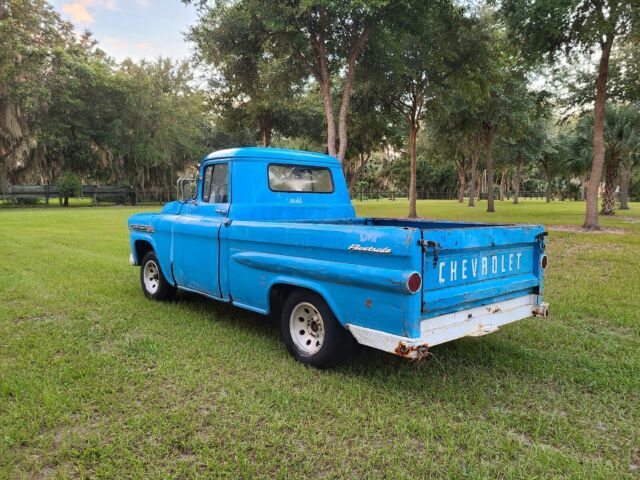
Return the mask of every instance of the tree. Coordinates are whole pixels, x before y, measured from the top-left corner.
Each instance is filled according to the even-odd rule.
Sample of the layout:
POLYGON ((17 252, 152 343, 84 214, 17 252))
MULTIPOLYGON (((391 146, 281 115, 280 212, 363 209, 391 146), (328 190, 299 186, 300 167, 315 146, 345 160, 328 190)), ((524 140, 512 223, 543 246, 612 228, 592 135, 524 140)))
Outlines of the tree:
POLYGON ((526 71, 520 58, 519 52, 514 46, 508 32, 499 21, 494 11, 485 8, 481 17, 481 21, 489 36, 489 54, 485 61, 483 72, 485 84, 484 95, 479 104, 479 116, 481 120, 486 157, 487 189, 487 212, 495 212, 494 193, 494 144, 499 128, 508 131, 517 129, 519 125, 526 121, 531 105, 531 97, 528 91, 526 71))
POLYGON ((529 0, 503 0, 503 11, 509 23, 512 36, 520 41, 521 48, 534 61, 547 59, 552 61, 560 52, 573 51, 588 51, 595 48, 599 49, 600 55, 595 83, 593 145, 593 160, 586 198, 585 228, 598 228, 598 194, 605 158, 604 133, 604 117, 610 57, 615 40, 629 38, 640 31, 640 0, 567 0, 540 2, 529 0))
MULTIPOLYGON (((290 55, 313 77, 320 87, 326 123, 328 153, 343 162, 347 151, 347 120, 351 96, 359 57, 371 33, 383 17, 388 2, 382 0, 352 0, 339 2, 325 1, 308 2, 300 0, 289 2, 273 2, 266 0, 239 0, 232 5, 244 14, 244 21, 259 19, 269 42, 263 45, 270 56, 276 60, 290 55), (336 77, 343 77, 338 111, 337 140, 336 133, 335 107, 333 101, 333 85, 336 77)), ((197 3, 203 13, 223 7, 227 2, 219 1, 209 8, 207 0, 183 0, 187 3, 197 3)), ((200 22, 207 29, 214 31, 219 25, 208 24, 206 15, 201 15, 200 22)))
POLYGON ((192 84, 193 70, 188 62, 159 58, 153 62, 141 61, 137 63, 127 59, 122 63, 114 79, 122 90, 121 114, 112 127, 105 153, 107 164, 115 165, 114 175, 119 176, 118 169, 122 168, 123 180, 139 189, 144 193, 159 200, 169 198, 172 186, 178 174, 191 164, 195 164, 198 157, 204 153, 203 147, 204 127, 207 123, 203 115, 203 98, 201 93, 194 92, 192 84))
MULTIPOLYGON (((621 163, 620 182, 620 210, 629 210, 629 189, 634 167, 637 165, 640 159, 640 143, 635 145, 635 150, 630 153, 621 163)), ((640 136, 640 130, 635 134, 640 136)))
POLYGON ((262 147, 270 146, 273 130, 286 130, 292 115, 296 98, 301 91, 306 72, 293 57, 275 57, 270 51, 270 39, 263 19, 243 9, 244 4, 222 2, 211 8, 202 8, 200 22, 191 28, 188 37, 195 46, 198 60, 213 67, 209 82, 211 90, 210 103, 218 115, 232 128, 249 125, 258 131, 262 147))
POLYGON ((53 8, 45 0, 13 0, 0 3, 0 37, 2 41, 0 54, 0 191, 7 181, 14 183, 32 167, 33 144, 37 135, 38 123, 48 108, 50 99, 47 84, 55 73, 51 66, 51 59, 55 52, 64 50, 74 39, 71 25, 62 21, 53 8))
POLYGON ((552 197, 553 181, 566 170, 566 159, 567 155, 566 150, 568 148, 569 140, 567 133, 561 130, 556 126, 548 123, 542 127, 547 131, 543 145, 538 158, 538 163, 544 175, 546 182, 546 202, 550 204, 552 197))
POLYGON ((478 162, 482 149, 481 137, 476 127, 477 121, 470 112, 469 106, 461 96, 459 91, 454 91, 450 97, 451 101, 440 115, 431 117, 426 123, 426 127, 429 133, 428 147, 433 158, 441 162, 451 162, 455 167, 458 180, 458 202, 463 203, 467 184, 467 178, 471 172, 471 181, 469 185, 470 195, 469 201, 471 206, 475 206, 475 186, 478 162))
MULTIPOLYGON (((620 185, 620 192, 621 208, 628 209, 628 188, 632 169, 637 157, 640 140, 640 113, 634 105, 623 105, 607 104, 604 123, 605 167, 605 182, 601 214, 610 215, 615 214, 615 197, 618 185, 620 185)), ((592 145, 589 141, 594 128, 594 115, 590 112, 581 117, 576 126, 569 159, 569 167, 575 172, 581 173, 588 172, 588 159, 592 157, 592 145)))
POLYGON ((522 114, 512 117, 512 121, 509 127, 500 140, 505 164, 514 166, 513 189, 513 204, 519 204, 520 189, 522 182, 522 171, 523 167, 541 157, 548 142, 549 130, 548 126, 552 117, 546 92, 539 92, 535 94, 528 92, 528 98, 524 99, 522 114))
POLYGON ((82 184, 79 176, 72 172, 66 171, 57 179, 56 185, 59 191, 60 195, 64 200, 63 206, 68 207, 69 205, 69 197, 74 197, 79 196, 82 192, 82 184))
POLYGON ((356 83, 352 100, 352 114, 349 119, 348 125, 349 131, 349 146, 343 167, 349 189, 352 193, 368 165, 370 160, 376 151, 383 150, 388 147, 401 148, 403 132, 398 126, 402 124, 403 119, 397 113, 379 93, 377 85, 365 79, 356 83))
POLYGON ((481 53, 478 47, 483 45, 476 38, 477 33, 471 28, 473 21, 465 15, 463 10, 447 1, 414 2, 405 10, 398 11, 394 23, 380 29, 373 35, 363 59, 367 75, 376 78, 380 96, 388 101, 405 120, 408 128, 409 172, 409 218, 417 218, 416 203, 417 196, 416 147, 418 133, 427 112, 445 97, 447 90, 446 85, 464 74, 466 70, 474 68, 475 60, 481 53))
POLYGON ((640 132, 638 132, 638 112, 631 106, 614 107, 609 106, 605 113, 604 139, 605 143, 605 186, 603 197, 601 214, 606 215, 615 215, 615 197, 618 180, 619 167, 622 162, 628 164, 637 149, 640 138, 640 132))

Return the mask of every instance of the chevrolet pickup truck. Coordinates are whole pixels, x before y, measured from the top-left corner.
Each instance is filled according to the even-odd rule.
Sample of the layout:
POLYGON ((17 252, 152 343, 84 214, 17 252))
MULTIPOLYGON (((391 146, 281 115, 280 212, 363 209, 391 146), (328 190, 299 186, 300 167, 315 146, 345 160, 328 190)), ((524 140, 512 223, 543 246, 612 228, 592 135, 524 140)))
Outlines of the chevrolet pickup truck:
POLYGON ((315 153, 269 148, 240 148, 215 152, 202 159, 194 196, 166 204, 160 213, 140 213, 129 217, 131 264, 140 267, 140 282, 145 296, 156 301, 170 299, 178 288, 279 319, 281 338, 291 354, 300 362, 323 369, 337 364, 353 346, 355 342, 416 360, 427 356, 430 347, 463 337, 484 335, 518 319, 547 316, 547 306, 542 300, 543 274, 547 264, 544 228, 536 225, 495 224, 409 219, 363 218, 355 215, 340 164, 334 157, 315 153))

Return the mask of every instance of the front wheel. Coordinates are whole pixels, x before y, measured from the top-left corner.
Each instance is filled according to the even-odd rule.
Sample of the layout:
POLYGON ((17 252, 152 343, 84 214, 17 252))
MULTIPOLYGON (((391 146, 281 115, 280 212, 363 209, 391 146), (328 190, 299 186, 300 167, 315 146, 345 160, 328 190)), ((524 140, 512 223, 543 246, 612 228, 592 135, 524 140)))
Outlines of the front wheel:
POLYGON ((282 340, 290 353, 299 361, 314 367, 323 369, 334 366, 343 360, 353 345, 353 338, 348 331, 344 329, 322 297, 315 293, 304 290, 298 290, 290 294, 282 307, 280 326, 282 340))
POLYGON ((141 286, 146 297, 152 300, 169 300, 174 296, 176 289, 167 280, 159 266, 159 262, 154 252, 150 250, 144 257, 141 265, 140 276, 141 286))

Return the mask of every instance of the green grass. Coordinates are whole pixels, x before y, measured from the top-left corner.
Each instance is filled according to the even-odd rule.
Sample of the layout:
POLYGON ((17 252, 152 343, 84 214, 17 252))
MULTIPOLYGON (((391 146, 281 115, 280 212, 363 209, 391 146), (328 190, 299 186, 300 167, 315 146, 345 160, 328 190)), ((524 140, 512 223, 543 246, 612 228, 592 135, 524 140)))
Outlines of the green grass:
MULTIPOLYGON (((640 470, 640 222, 640 204, 632 204, 632 210, 602 224, 624 229, 624 235, 551 232, 548 243, 550 259, 545 296, 551 304, 551 319, 526 319, 480 339, 463 339, 433 348, 433 357, 418 365, 382 352, 362 348, 336 371, 315 371, 293 361, 280 343, 275 326, 259 316, 189 294, 167 304, 146 301, 139 288, 138 269, 128 266, 127 216, 143 208, 8 209, 0 211, 0 477, 211 477, 353 477, 544 478, 638 478, 640 470)), ((474 210, 445 200, 420 202, 419 214, 436 218, 581 224, 584 203, 524 201, 519 207, 497 201, 498 214, 484 214, 485 202, 474 210)), ((360 215, 405 216, 407 202, 367 202, 356 205, 360 215)))

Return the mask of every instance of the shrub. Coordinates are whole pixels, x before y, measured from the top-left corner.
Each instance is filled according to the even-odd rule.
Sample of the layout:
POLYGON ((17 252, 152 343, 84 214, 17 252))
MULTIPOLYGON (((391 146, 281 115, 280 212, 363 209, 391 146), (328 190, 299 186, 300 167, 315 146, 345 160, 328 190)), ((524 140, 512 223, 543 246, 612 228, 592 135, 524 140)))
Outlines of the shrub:
POLYGON ((74 197, 79 196, 82 192, 82 184, 80 178, 75 173, 71 172, 65 172, 57 179, 56 185, 60 191, 60 195, 64 198, 64 206, 68 208, 68 197, 74 197))

